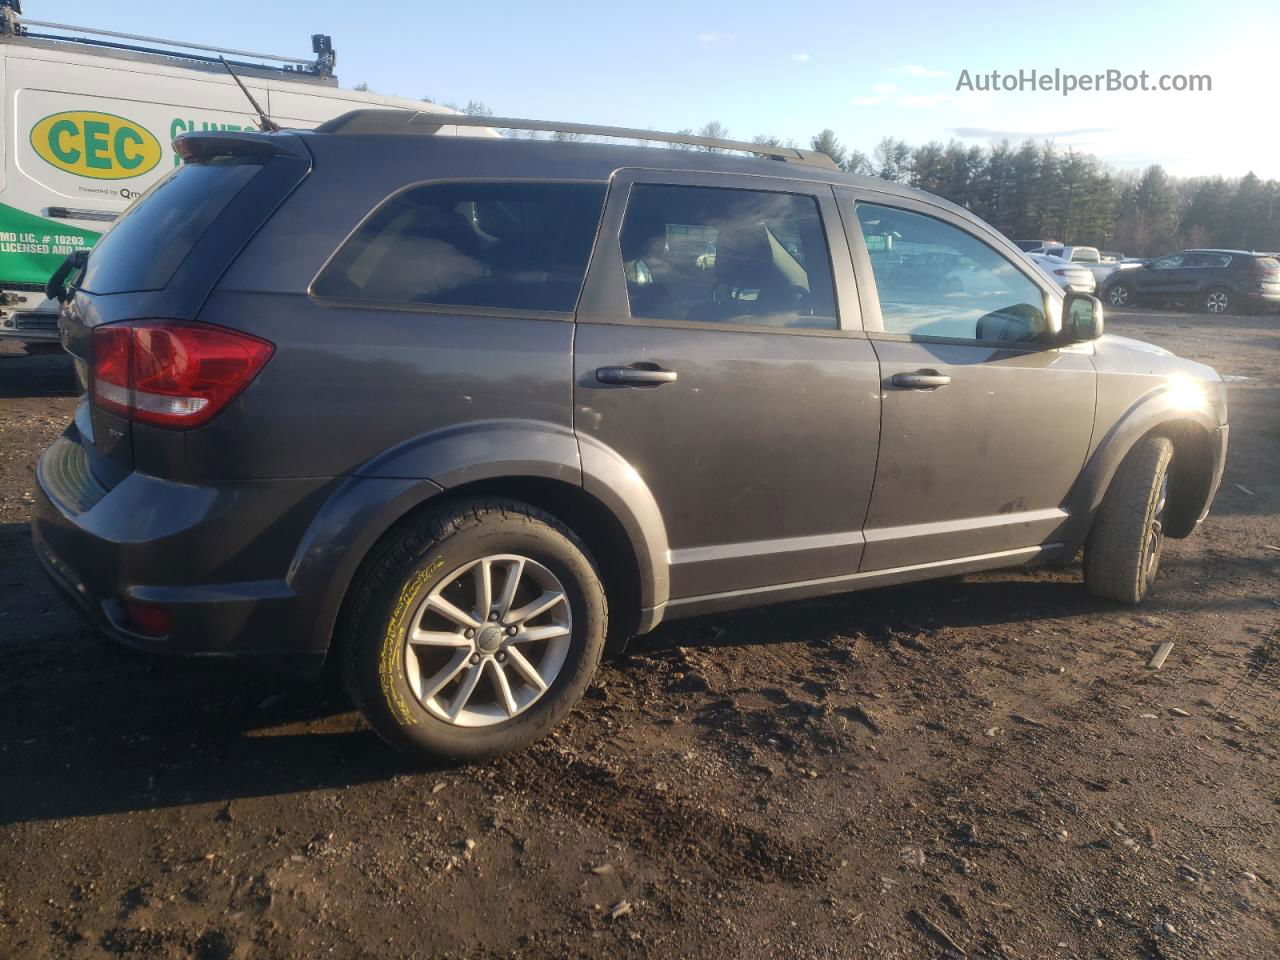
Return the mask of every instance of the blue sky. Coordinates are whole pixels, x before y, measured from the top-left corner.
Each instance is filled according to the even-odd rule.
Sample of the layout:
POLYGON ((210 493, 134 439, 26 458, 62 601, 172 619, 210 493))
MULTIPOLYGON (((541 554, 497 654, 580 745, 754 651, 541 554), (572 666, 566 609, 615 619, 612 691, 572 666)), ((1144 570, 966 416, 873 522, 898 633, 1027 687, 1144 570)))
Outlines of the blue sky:
POLYGON ((1280 37, 1280 4, 1249 0, 1208 5, 1187 0, 1048 3, 917 0, 875 3, 760 0, 669 2, 510 2, 410 3, 322 0, 223 0, 217 4, 143 0, 112 4, 79 0, 26 0, 28 17, 284 54, 307 54, 312 31, 332 34, 343 86, 364 82, 381 93, 450 101, 482 100, 500 115, 573 120, 674 130, 718 119, 743 140, 762 132, 803 141, 829 125, 845 143, 868 151, 886 134, 916 143, 957 137, 967 144, 1035 136, 1094 153, 1121 170, 1159 161, 1175 174, 1280 175, 1274 108, 1280 90, 1272 73, 1280 37), (1128 73, 1208 73, 1214 89, 1198 93, 1108 93, 956 92, 959 74, 1056 68, 1082 74, 1113 68, 1128 73))

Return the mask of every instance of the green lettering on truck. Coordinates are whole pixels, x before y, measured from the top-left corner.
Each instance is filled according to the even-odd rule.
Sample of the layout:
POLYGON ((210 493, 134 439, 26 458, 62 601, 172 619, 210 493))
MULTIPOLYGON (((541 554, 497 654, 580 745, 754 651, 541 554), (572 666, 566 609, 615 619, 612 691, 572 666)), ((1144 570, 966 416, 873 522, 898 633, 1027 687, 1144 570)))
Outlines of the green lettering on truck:
POLYGON ((145 142, 140 134, 132 128, 122 126, 117 129, 114 139, 115 156, 116 162, 121 168, 129 170, 137 168, 143 161, 143 156, 135 150, 126 151, 126 143, 131 144, 135 147, 140 146, 145 142))
POLYGON ((111 158, 106 152, 109 146, 107 135, 110 126, 106 123, 99 121, 86 121, 83 126, 85 147, 85 162, 88 167, 98 169, 111 169, 111 158))
POLYGON ((74 164, 80 161, 80 151, 72 147, 63 148, 62 139, 64 135, 76 136, 79 132, 75 123, 70 120, 61 120, 50 126, 48 139, 50 151, 60 160, 68 164, 74 164))

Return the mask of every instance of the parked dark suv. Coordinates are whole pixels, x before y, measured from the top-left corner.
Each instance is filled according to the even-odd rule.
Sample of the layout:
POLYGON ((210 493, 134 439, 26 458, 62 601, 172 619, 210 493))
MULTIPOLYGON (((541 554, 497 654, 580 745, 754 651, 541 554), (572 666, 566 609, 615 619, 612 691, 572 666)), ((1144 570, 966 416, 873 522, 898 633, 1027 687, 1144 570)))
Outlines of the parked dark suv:
POLYGON ((1269 254, 1230 250, 1187 250, 1158 258, 1138 267, 1117 271, 1110 276, 1104 285, 1102 296, 1108 304, 1119 307, 1143 304, 1162 304, 1181 303, 1214 315, 1280 309, 1280 260, 1269 254))
POLYGON ((840 173, 823 157, 784 148, 736 145, 775 159, 628 146, 430 135, 440 118, 365 110, 307 132, 184 134, 175 144, 185 163, 118 220, 65 291, 64 337, 87 391, 71 426, 40 458, 33 541, 48 572, 107 635, 148 650, 190 654, 271 655, 336 668, 375 728, 395 746, 418 753, 480 758, 544 735, 582 695, 603 653, 666 619, 1039 561, 1071 562, 1083 546, 1085 583, 1099 595, 1137 603, 1155 578, 1164 536, 1187 537, 1206 513, 1220 479, 1228 436, 1224 390, 1215 371, 1144 343, 1102 334, 1102 307, 1092 296, 1064 295, 1005 239, 963 209, 913 189, 840 173))

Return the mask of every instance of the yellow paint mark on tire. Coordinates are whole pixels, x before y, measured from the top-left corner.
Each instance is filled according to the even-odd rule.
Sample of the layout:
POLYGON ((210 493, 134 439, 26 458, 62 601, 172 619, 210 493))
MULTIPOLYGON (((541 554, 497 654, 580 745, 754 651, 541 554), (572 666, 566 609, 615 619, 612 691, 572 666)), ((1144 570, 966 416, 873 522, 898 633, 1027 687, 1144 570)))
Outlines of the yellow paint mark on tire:
POLYGON ((379 660, 379 678, 383 694, 397 720, 404 726, 414 725, 417 720, 401 693, 396 681, 403 680, 404 621, 410 612, 410 603, 425 582, 431 578, 444 564, 444 559, 437 557, 425 567, 415 572, 402 588, 389 620, 379 660))

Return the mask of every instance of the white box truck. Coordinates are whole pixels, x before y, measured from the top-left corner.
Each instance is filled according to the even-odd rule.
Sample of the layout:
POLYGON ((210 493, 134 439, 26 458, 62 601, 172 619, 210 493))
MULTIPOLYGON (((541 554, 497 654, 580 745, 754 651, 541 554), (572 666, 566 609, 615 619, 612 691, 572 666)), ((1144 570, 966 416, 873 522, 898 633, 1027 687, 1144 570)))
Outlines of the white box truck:
MULTIPOLYGON (((0 1, 0 338, 57 343, 58 304, 43 294, 48 279, 72 251, 90 248, 131 201, 179 164, 171 141, 184 131, 256 129, 259 123, 252 107, 222 61, 223 57, 273 121, 283 128, 310 128, 352 109, 372 106, 457 113, 434 104, 340 88, 333 74, 335 56, 328 35, 312 35, 314 60, 251 53, 32 20, 22 15, 20 0, 0 1)), ((490 129, 442 127, 441 135, 496 136, 490 129)))

